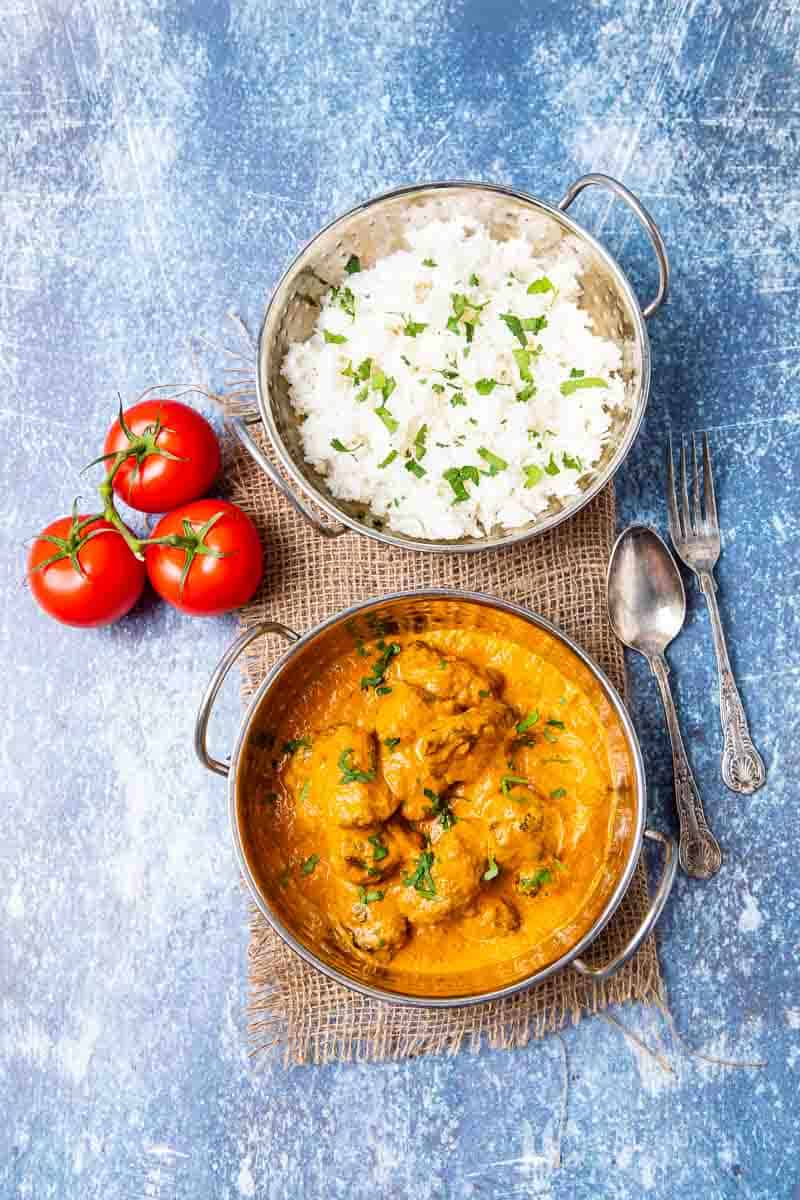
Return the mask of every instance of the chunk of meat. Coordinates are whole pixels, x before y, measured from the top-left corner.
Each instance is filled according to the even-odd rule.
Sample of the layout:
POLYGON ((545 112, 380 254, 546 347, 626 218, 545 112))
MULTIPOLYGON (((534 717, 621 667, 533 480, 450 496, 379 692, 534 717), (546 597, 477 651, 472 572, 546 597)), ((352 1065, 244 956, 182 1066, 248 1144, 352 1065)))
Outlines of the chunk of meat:
POLYGON ((397 905, 407 916, 412 925, 422 926, 436 923, 465 906, 478 893, 486 859, 485 851, 481 848, 479 831, 472 828, 470 820, 460 820, 451 828, 445 831, 437 824, 433 826, 431 845, 422 855, 428 855, 428 875, 422 878, 416 887, 411 881, 418 875, 420 858, 409 864, 403 880, 405 886, 397 890, 397 905))
POLYGON ((467 710, 453 715, 435 718, 427 724, 416 739, 415 754, 431 778, 449 783, 471 781, 482 773, 490 757, 498 748, 514 721, 513 713, 508 707, 494 700, 483 700, 467 710))
POLYGON ((331 829, 328 836, 329 852, 334 871, 340 876, 358 884, 369 885, 386 878, 421 850, 423 840, 421 836, 395 822, 390 822, 385 826, 377 825, 363 829, 331 829))
POLYGON ((392 684, 392 693, 382 698, 375 712, 375 725, 377 734, 383 746, 398 737, 402 743, 413 736, 414 732, 429 721, 434 713, 441 710, 436 707, 433 697, 418 687, 399 682, 392 684))
POLYGON ((374 736, 363 730, 344 724, 315 737, 311 754, 310 793, 321 797, 332 823, 342 828, 355 828, 372 826, 386 821, 397 808, 398 800, 389 790, 382 775, 378 772, 378 756, 374 736))
POLYGON ((491 670, 482 671, 465 660, 435 649, 420 640, 405 648, 392 662, 388 675, 392 681, 406 683, 422 689, 431 696, 439 699, 450 700, 465 708, 474 706, 488 695, 496 694, 502 686, 503 681, 499 673, 491 670))
POLYGON ((355 899, 343 922, 356 948, 369 953, 383 952, 387 955, 394 953, 407 941, 410 932, 408 919, 385 899, 374 899, 368 902, 362 897, 373 892, 380 893, 382 889, 372 889, 367 893, 365 888, 355 899))
POLYGON ((474 912, 469 912, 462 921, 462 929, 465 936, 476 941, 491 941, 496 938, 506 936, 516 930, 520 924, 520 916, 513 904, 503 898, 484 894, 478 898, 474 912))

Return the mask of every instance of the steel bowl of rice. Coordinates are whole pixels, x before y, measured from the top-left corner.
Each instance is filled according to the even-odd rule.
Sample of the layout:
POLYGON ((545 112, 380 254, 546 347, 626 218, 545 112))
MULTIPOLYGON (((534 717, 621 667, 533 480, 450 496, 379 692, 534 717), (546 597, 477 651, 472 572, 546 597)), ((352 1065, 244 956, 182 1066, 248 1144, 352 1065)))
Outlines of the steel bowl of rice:
POLYGON ((468 552, 525 541, 571 517, 607 483, 626 456, 641 424, 650 388, 650 349, 645 324, 667 295, 669 268, 661 233, 638 199, 617 181, 596 173, 576 180, 556 206, 504 187, 459 181, 400 188, 363 203, 327 225, 293 260, 271 297, 259 336, 257 370, 258 415, 232 421, 236 434, 294 506, 326 537, 354 531, 401 548, 432 552, 468 552), (641 307, 622 269, 604 248, 565 213, 579 193, 591 185, 609 190, 629 205, 645 227, 657 257, 660 284, 653 300, 641 307), (275 453, 267 455, 252 435, 252 423, 262 421, 275 453))

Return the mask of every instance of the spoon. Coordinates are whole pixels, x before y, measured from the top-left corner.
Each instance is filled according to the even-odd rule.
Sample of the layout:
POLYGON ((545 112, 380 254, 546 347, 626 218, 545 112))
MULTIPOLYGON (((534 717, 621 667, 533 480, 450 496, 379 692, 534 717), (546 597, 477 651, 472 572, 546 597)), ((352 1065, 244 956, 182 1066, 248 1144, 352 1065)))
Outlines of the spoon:
POLYGON ((670 669, 663 652, 683 628, 686 612, 685 592, 678 568, 668 548, 655 531, 645 526, 633 525, 620 534, 612 551, 607 575, 608 607, 612 627, 622 642, 645 657, 658 683, 672 746, 675 802, 680 826, 679 861, 686 875, 699 879, 709 879, 719 872, 723 854, 706 821, 699 793, 688 760, 668 679, 670 669))

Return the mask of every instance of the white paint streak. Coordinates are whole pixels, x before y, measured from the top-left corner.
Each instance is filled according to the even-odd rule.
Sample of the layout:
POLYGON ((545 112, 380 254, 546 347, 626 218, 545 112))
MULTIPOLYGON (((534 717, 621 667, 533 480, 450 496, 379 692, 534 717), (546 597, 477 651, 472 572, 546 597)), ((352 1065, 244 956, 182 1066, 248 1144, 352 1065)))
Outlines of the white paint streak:
POLYGON ((754 933, 760 928, 763 922, 763 918, 756 902, 755 898, 749 891, 745 890, 744 895, 744 907, 738 921, 738 927, 741 932, 746 933, 754 933))

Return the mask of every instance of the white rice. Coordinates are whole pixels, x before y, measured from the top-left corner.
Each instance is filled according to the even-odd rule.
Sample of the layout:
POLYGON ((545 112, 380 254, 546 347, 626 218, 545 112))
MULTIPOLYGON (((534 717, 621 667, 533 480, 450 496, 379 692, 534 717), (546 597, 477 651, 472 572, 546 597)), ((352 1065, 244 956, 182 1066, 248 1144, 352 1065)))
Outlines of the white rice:
POLYGON ((619 346, 593 332, 590 316, 578 306, 585 263, 579 243, 565 236, 553 251, 537 258, 526 240, 495 241, 486 227, 437 220, 407 233, 409 247, 346 276, 344 284, 327 295, 311 338, 291 345, 282 367, 300 424, 305 458, 324 475, 334 497, 362 502, 393 530, 417 537, 438 540, 477 537, 521 527, 547 509, 553 498, 566 503, 579 492, 578 481, 595 466, 612 434, 610 410, 626 408, 619 346), (522 343, 500 314, 524 319, 546 317, 542 331, 523 330, 533 386, 520 375, 526 366, 522 343), (553 287, 528 294, 528 285, 543 280, 553 287), (482 395, 475 384, 495 379, 496 386, 482 395), (408 322, 426 326, 412 337, 408 322), (347 340, 337 344, 325 340, 325 333, 347 340), (466 323, 473 324, 473 340, 468 343, 466 323), (466 297, 467 308, 457 317, 462 302, 454 297, 466 297), (484 305, 478 314, 468 301, 484 305))

